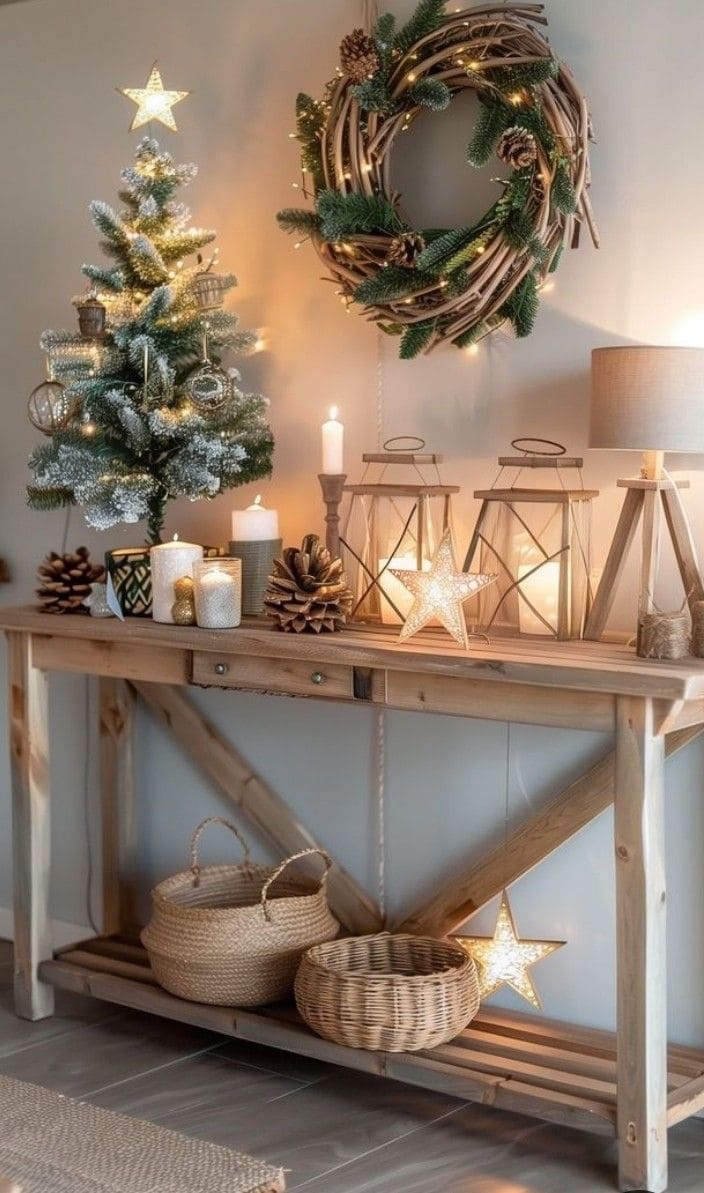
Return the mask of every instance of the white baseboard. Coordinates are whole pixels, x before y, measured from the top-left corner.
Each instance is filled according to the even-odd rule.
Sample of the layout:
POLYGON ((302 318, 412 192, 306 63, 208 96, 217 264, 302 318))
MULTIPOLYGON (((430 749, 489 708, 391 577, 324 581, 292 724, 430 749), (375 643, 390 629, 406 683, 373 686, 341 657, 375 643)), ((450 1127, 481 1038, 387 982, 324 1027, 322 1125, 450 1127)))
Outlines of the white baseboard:
MULTIPOLYGON (((62 948, 93 935, 92 931, 88 926, 69 923, 64 921, 56 920, 52 922, 53 938, 53 947, 62 948)), ((14 917, 11 908, 0 907, 0 938, 14 941, 14 917)))

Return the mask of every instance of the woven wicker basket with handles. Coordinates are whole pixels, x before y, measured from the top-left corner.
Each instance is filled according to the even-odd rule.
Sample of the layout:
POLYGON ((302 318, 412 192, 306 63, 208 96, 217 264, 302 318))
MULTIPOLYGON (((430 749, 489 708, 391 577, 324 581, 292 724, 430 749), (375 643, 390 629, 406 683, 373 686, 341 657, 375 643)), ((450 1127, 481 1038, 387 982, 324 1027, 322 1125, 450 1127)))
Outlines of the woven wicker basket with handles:
POLYGON ((295 981, 295 994, 298 1011, 311 1029, 324 1038, 349 1047, 397 1052, 432 1048, 457 1036, 477 1013, 480 1004, 477 965, 459 945, 450 941, 402 934, 379 933, 375 935, 346 938, 313 946, 303 957, 295 981))
POLYGON ((312 945, 335 938, 340 927, 329 910, 326 896, 327 874, 332 862, 321 849, 307 849, 287 859, 274 869, 251 862, 247 844, 234 824, 220 817, 209 817, 198 825, 191 839, 191 868, 167 878, 152 890, 152 919, 141 934, 157 981, 168 991, 184 999, 217 1005, 254 1006, 275 1002, 291 996, 295 974, 302 954, 312 945), (236 835, 245 853, 241 864, 201 867, 197 858, 201 834, 209 824, 220 824, 236 835), (293 862, 313 854, 320 855, 326 867, 320 883, 284 873, 293 862))

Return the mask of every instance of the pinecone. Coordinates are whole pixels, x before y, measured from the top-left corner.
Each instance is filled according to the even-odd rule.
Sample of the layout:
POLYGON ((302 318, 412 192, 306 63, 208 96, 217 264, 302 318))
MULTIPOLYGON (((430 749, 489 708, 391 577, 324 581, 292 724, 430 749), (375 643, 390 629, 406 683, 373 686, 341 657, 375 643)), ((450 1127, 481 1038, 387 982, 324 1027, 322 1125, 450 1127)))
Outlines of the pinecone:
POLYGON ((519 169, 527 167, 534 163, 537 157, 537 145, 534 135, 528 130, 520 126, 512 126, 505 130, 500 139, 497 148, 497 154, 500 160, 515 169, 519 169))
POLYGON ((344 38, 340 46, 340 62, 342 70, 353 82, 358 84, 363 82, 375 74, 380 67, 380 57, 374 40, 361 28, 357 28, 344 38))
POLYGON ((83 604, 84 599, 90 595, 92 583, 105 581, 105 570, 103 566, 92 562, 87 547, 79 547, 74 553, 58 554, 52 551, 38 568, 37 577, 39 585, 36 591, 42 612, 62 614, 67 613, 79 613, 88 614, 89 610, 83 604))
POLYGON ((343 627, 352 607, 353 596, 348 587, 341 559, 334 559, 315 534, 304 537, 301 549, 291 548, 284 549, 282 558, 274 561, 274 573, 270 576, 264 600, 267 613, 281 630, 299 633, 307 630, 316 633, 339 630, 343 627))
POLYGON ((417 232, 406 232, 400 234, 393 239, 388 250, 387 259, 390 264, 412 269, 418 256, 426 246, 423 236, 417 232))

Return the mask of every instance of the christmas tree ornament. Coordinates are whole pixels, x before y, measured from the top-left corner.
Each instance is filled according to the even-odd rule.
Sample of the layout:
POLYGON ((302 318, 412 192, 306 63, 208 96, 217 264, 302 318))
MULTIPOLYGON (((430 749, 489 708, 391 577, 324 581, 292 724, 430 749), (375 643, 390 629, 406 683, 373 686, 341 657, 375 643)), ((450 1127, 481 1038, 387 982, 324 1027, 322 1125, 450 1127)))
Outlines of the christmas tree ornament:
POLYGON ((130 127, 131 132, 153 121, 158 121, 175 133, 178 129, 172 111, 173 106, 190 95, 191 91, 173 91, 164 89, 160 72, 156 61, 152 67, 145 88, 121 88, 119 91, 138 106, 130 127))
POLYGON ((235 389, 234 382, 227 372, 207 359, 190 374, 183 387, 183 391, 195 409, 205 416, 218 411, 233 401, 235 389))
POLYGON ((486 574, 471 574, 458 571, 453 550, 451 530, 447 529, 443 536, 427 571, 412 571, 391 567, 389 572, 413 595, 413 601, 400 634, 400 641, 407 640, 433 621, 439 621, 457 642, 467 650, 469 645, 466 622, 463 607, 465 601, 496 580, 496 575, 486 574))
POLYGON ((174 624, 187 626, 196 624, 196 615, 194 585, 193 577, 185 576, 174 581, 174 591, 175 599, 171 609, 172 619, 174 624))
POLYGON ((356 28, 342 40, 340 47, 340 65, 343 73, 356 84, 360 84, 369 79, 378 71, 380 64, 380 56, 375 40, 360 28, 356 28))
POLYGON ((84 602, 91 593, 93 583, 105 581, 105 570, 103 566, 92 562, 88 549, 80 546, 75 552, 61 553, 51 552, 38 568, 36 593, 42 612, 59 614, 88 612, 84 602))
POLYGON ((91 585, 91 589, 89 595, 84 599, 83 603, 89 611, 91 617, 98 618, 109 618, 115 616, 108 603, 107 596, 107 583, 97 582, 91 585))
POLYGON ((528 129, 518 126, 512 126, 504 131, 498 143, 496 152, 499 159, 512 168, 517 170, 524 169, 534 164, 538 155, 538 147, 535 137, 528 129))
POLYGON ((334 559, 315 534, 304 537, 301 549, 286 548, 280 559, 275 560, 264 601, 266 612, 280 630, 298 633, 306 631, 317 633, 342 629, 351 610, 353 597, 348 587, 341 559, 334 559))
POLYGON ((76 307, 78 314, 79 330, 82 336, 89 339, 103 339, 106 329, 106 307, 97 297, 94 292, 89 293, 74 299, 72 304, 76 307))
POLYGON ((412 269, 419 254, 426 248, 425 238, 419 232, 405 232, 394 238, 389 247, 388 258, 389 264, 412 269))
POLYGON ((506 889, 502 893, 498 917, 493 937, 455 936, 458 942, 474 960, 478 968, 481 1000, 485 1000, 502 987, 507 985, 537 1010, 543 1009, 530 972, 533 966, 562 947, 567 942, 523 939, 518 936, 506 889))
POLYGON ((598 247, 598 234, 589 198, 591 123, 587 103, 570 70, 562 64, 541 27, 546 23, 539 6, 493 0, 486 8, 450 6, 439 0, 421 0, 399 28, 392 13, 383 13, 369 32, 356 28, 341 44, 341 68, 319 100, 300 92, 296 101, 296 138, 300 146, 304 196, 313 198, 314 209, 289 208, 278 213, 279 226, 296 236, 296 246, 309 239, 346 310, 353 302, 364 318, 399 340, 399 357, 410 359, 449 343, 465 350, 508 323, 519 338, 530 334, 538 313, 541 287, 559 262, 564 246, 577 247, 580 231, 587 232, 598 247), (467 167, 482 168, 490 162, 498 146, 511 176, 494 180, 497 190, 489 207, 478 220, 457 227, 432 229, 419 252, 398 238, 414 234, 405 212, 415 204, 394 183, 393 157, 396 144, 421 115, 435 120, 469 89, 476 94, 478 115, 469 146, 467 167))
POLYGON ((223 305, 225 293, 229 285, 229 280, 209 270, 205 270, 196 274, 192 283, 192 289, 198 309, 204 312, 219 309, 223 305))
POLYGON ((28 417, 31 424, 45 435, 51 436, 55 433, 66 429, 70 423, 73 414, 74 404, 67 396, 66 387, 56 380, 48 379, 39 384, 31 393, 28 400, 28 417))

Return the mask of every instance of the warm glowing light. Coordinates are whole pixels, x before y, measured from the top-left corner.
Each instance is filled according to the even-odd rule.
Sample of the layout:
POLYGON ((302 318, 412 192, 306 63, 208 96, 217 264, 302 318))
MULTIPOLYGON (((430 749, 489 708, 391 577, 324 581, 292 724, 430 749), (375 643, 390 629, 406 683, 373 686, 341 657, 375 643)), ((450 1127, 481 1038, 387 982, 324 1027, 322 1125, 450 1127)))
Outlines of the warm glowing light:
POLYGON ((417 76, 415 72, 412 71, 407 74, 407 81, 412 82, 416 80, 417 76))
POLYGON ((254 343, 253 348, 253 352, 259 352, 263 351, 266 347, 266 341, 262 336, 258 336, 254 343))
POLYGON ((480 69, 481 64, 478 60, 474 60, 469 63, 469 69, 476 71, 480 69))
POLYGON ((685 313, 676 323, 672 334, 669 338, 674 345, 686 347, 704 347, 704 310, 698 310, 685 313))
POLYGON ((542 293, 550 293, 555 290, 555 282, 551 280, 543 282, 539 288, 542 293))
POLYGON ((468 632, 463 610, 464 602, 483 588, 496 580, 496 576, 458 572, 452 542, 451 531, 447 530, 443 536, 427 572, 390 569, 391 574, 410 591, 414 599, 399 640, 404 641, 420 631, 432 621, 439 621, 456 641, 467 650, 468 646, 468 632))
POLYGON ((329 408, 329 414, 328 416, 331 421, 335 421, 338 420, 339 413, 339 409, 336 405, 329 408))
POLYGON ((296 250, 300 249, 302 246, 302 242, 300 241, 296 241, 293 246, 296 250))
POLYGON ((466 351, 469 356, 475 356, 479 353, 479 348, 478 344, 472 344, 467 347, 466 351))
POLYGON ((509 97, 512 105, 517 106, 521 104, 523 99, 521 93, 515 92, 509 97))
POLYGON ((94 436, 97 432, 97 428, 96 424, 90 421, 83 424, 82 428, 82 432, 85 436, 90 437, 94 436))
POLYGON ((529 971, 531 967, 565 945, 565 941, 524 940, 518 937, 508 898, 507 892, 503 891, 494 937, 474 937, 456 936, 457 941, 477 963, 481 1000, 486 999, 506 984, 536 1009, 541 1009, 541 1002, 529 971))
POLYGON ((362 166, 362 172, 367 173, 371 172, 372 168, 371 164, 369 163, 364 163, 362 166))
POLYGON ((124 88, 119 90, 138 106, 130 127, 130 132, 152 121, 158 121, 174 132, 178 130, 172 111, 173 106, 187 97, 190 91, 170 91, 164 89, 158 65, 154 62, 147 82, 144 88, 124 88))

